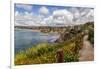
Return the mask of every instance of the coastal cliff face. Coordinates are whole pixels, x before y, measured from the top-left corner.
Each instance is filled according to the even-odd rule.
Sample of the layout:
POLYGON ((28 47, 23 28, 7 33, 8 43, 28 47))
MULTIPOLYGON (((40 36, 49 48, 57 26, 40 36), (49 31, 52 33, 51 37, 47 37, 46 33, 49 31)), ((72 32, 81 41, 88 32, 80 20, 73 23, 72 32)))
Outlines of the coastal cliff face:
MULTIPOLYGON (((54 40, 50 39, 50 40, 54 42, 50 43, 40 43, 34 46, 33 44, 33 47, 28 49, 24 52, 23 51, 16 54, 15 57, 15 64, 17 65, 32 64, 50 63, 57 63, 57 60, 62 59, 62 60, 58 62, 72 62, 87 61, 94 60, 94 48, 92 47, 94 43, 94 24, 92 23, 87 23, 85 24, 74 26, 70 26, 62 28, 57 27, 57 28, 55 27, 50 29, 48 33, 47 30, 46 32, 46 26, 45 29, 44 27, 45 31, 42 31, 42 33, 45 33, 49 34, 49 33, 51 34, 55 33, 60 36, 55 40, 55 38, 56 37, 52 37, 54 40), (61 56, 63 58, 56 58, 56 54, 57 56, 61 56), (60 50, 61 53, 59 53, 59 48, 60 50), (87 35, 88 33, 88 37, 87 35), (61 50, 62 48, 62 52, 61 50), (58 50, 58 54, 57 52, 58 50)), ((41 31, 42 29, 42 27, 37 30, 41 31)), ((34 31, 34 29, 30 29, 33 31, 34 31)))
POLYGON ((60 37, 59 38, 56 42, 61 42, 69 40, 76 36, 77 34, 84 35, 84 33, 89 35, 88 39, 93 45, 94 43, 94 27, 93 23, 87 23, 83 25, 79 25, 70 27, 69 26, 67 30, 64 30, 64 32, 59 32, 60 37))
POLYGON ((60 36, 58 40, 56 41, 58 42, 62 42, 67 41, 71 39, 73 38, 71 37, 75 37, 79 32, 80 34, 80 29, 77 30, 73 29, 68 30, 70 31, 65 31, 62 33, 63 32, 59 33, 60 36))

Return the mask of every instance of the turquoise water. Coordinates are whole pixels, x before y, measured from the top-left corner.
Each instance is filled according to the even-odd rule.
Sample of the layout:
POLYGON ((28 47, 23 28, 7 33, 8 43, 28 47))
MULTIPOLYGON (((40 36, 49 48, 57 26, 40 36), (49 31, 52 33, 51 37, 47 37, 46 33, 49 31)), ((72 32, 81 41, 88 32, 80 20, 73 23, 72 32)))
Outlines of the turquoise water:
POLYGON ((15 34, 14 39, 15 49, 15 53, 16 53, 21 50, 24 50, 33 46, 39 43, 48 42, 52 43, 56 41, 59 37, 59 35, 52 33, 53 34, 48 33, 50 34, 39 32, 40 31, 35 31, 24 29, 15 29, 15 31, 14 36, 15 34))

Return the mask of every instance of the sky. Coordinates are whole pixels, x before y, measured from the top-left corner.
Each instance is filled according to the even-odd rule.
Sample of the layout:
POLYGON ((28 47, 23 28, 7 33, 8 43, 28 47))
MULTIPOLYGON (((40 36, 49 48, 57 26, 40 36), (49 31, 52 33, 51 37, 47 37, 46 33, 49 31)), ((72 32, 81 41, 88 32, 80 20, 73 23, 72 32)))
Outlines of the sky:
POLYGON ((83 24, 89 22, 93 22, 94 20, 94 10, 93 8, 81 7, 64 6, 58 6, 48 5, 44 5, 28 4, 21 4, 18 3, 14 4, 14 12, 15 12, 14 16, 15 20, 14 23, 15 21, 15 26, 59 26, 57 27, 62 26, 76 25, 83 24))

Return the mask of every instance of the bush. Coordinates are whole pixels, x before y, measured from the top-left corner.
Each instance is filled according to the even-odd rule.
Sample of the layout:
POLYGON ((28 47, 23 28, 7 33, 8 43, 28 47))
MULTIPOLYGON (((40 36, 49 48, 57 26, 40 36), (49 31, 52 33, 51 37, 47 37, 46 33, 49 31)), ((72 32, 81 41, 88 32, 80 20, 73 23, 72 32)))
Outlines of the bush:
POLYGON ((88 24, 82 25, 81 24, 79 28, 80 28, 82 29, 77 29, 80 31, 76 31, 78 30, 76 29, 78 26, 71 30, 69 28, 69 38, 70 36, 69 40, 64 41, 59 43, 60 42, 56 43, 42 43, 35 45, 37 46, 33 46, 33 47, 28 49, 24 52, 22 52, 22 51, 15 55, 15 65, 19 65, 30 64, 34 64, 49 63, 56 63, 56 58, 57 60, 56 55, 56 53, 58 49, 62 49, 64 53, 64 61, 67 62, 74 62, 78 61, 79 56, 78 55, 79 50, 81 49, 82 43, 82 37, 80 33, 81 30, 81 32, 85 30, 85 29, 89 30, 89 39, 92 44, 94 44, 94 32, 93 28, 94 30, 92 23, 88 24))
POLYGON ((78 61, 78 55, 77 54, 65 53, 64 56, 65 54, 64 58, 65 62, 74 62, 78 61))

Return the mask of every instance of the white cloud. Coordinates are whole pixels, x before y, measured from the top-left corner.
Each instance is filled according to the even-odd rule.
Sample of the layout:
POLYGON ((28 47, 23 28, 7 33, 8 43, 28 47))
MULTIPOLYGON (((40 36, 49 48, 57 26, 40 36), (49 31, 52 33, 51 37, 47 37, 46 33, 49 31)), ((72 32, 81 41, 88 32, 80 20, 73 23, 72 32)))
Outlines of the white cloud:
POLYGON ((81 15, 80 22, 83 23, 94 21, 94 10, 93 9, 89 9, 85 8, 81 10, 81 15))
POLYGON ((23 5, 25 4, 16 4, 16 7, 19 8, 23 9, 27 11, 31 11, 32 10, 32 6, 28 4, 23 5))
POLYGON ((70 8, 69 10, 73 15, 73 22, 81 21, 80 20, 80 12, 78 8, 70 8))
POLYGON ((91 21, 89 22, 94 21, 94 10, 90 10, 86 16, 88 19, 88 21, 91 21))
POLYGON ((55 20, 64 21, 66 23, 72 23, 73 15, 72 13, 67 10, 63 9, 64 10, 57 10, 53 12, 53 17, 55 20))
MULTIPOLYGON (((87 22, 90 22, 94 20, 94 10, 93 9, 89 9, 85 8, 84 9, 74 8, 70 8, 69 10, 63 9, 53 11, 53 12, 50 16, 46 17, 45 17, 41 15, 35 15, 35 14, 31 12, 32 13, 26 12, 23 13, 25 14, 20 14, 17 10, 15 13, 15 25, 26 25, 31 26, 29 25, 34 26, 65 26, 70 25, 83 24, 87 22)), ((45 12, 45 14, 43 10, 42 10, 41 9, 41 14, 46 15, 50 12, 48 11, 45 12)), ((42 8, 43 9, 43 6, 42 8)), ((40 10, 39 11, 40 13, 40 10)))
POLYGON ((15 15, 16 17, 19 13, 17 10, 15 13, 15 15))
POLYGON ((91 22, 94 21, 94 13, 93 15, 94 11, 95 10, 88 8, 70 8, 70 12, 72 12, 74 17, 73 19, 73 23, 76 24, 83 24, 87 22, 91 22))
POLYGON ((42 17, 41 16, 37 16, 35 15, 31 12, 32 13, 26 12, 23 13, 25 14, 21 14, 17 12, 16 11, 17 15, 15 15, 15 26, 21 25, 26 26, 37 26, 41 25, 42 17))
POLYGON ((91 9, 87 8, 82 8, 81 10, 80 8, 81 16, 85 16, 91 9))
POLYGON ((39 9, 39 13, 45 15, 49 14, 49 10, 45 7, 44 6, 39 9))
POLYGON ((72 24, 73 17, 72 13, 71 13, 68 11, 64 9, 62 10, 58 10, 54 11, 52 15, 47 18, 45 18, 43 22, 45 25, 54 26, 63 26, 72 24))

